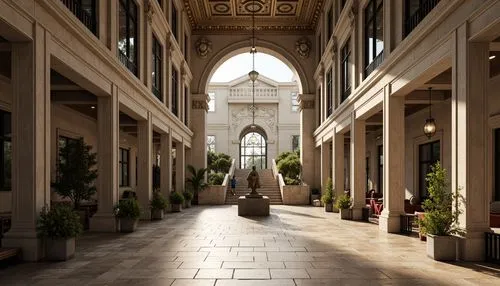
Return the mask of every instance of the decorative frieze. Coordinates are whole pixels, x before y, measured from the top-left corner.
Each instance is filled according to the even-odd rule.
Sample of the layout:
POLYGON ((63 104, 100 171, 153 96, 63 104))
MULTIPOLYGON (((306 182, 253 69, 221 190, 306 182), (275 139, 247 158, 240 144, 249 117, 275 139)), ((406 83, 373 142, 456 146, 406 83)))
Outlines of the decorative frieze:
POLYGON ((207 101, 199 100, 192 100, 192 109, 203 109, 207 111, 208 111, 208 105, 207 101))

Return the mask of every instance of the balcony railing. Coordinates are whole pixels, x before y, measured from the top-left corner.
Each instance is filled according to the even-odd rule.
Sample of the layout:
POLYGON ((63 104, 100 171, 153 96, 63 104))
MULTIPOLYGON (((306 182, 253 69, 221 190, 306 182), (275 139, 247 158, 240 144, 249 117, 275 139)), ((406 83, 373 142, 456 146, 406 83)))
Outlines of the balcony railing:
POLYGON ((160 101, 164 102, 163 101, 160 88, 153 86, 152 88, 152 92, 156 98, 158 98, 160 101))
POLYGON ((61 0, 62 3, 88 28, 93 34, 97 36, 97 27, 96 12, 95 4, 93 1, 93 7, 90 9, 94 12, 93 13, 89 13, 86 9, 83 9, 83 8, 80 1, 76 0, 61 0))
MULTIPOLYGON (((255 97, 262 98, 260 99, 269 98, 278 98, 278 90, 275 88, 270 88, 256 87, 255 90, 255 97)), ((250 87, 245 87, 241 88, 231 88, 230 91, 230 96, 232 99, 241 98, 251 98, 252 96, 252 88, 250 87)))
POLYGON ((348 86, 344 92, 343 90, 343 93, 341 95, 341 102, 343 102, 350 96, 351 92, 351 86, 349 86, 349 88, 348 86))
POLYGON ((500 234, 496 233, 485 232, 485 260, 489 262, 500 263, 500 234))
POLYGON ((137 68, 136 64, 129 59, 120 49, 119 51, 119 58, 120 62, 126 66, 134 75, 137 75, 137 68))
POLYGON ((365 69, 365 78, 369 76, 383 61, 384 57, 384 53, 383 51, 377 55, 374 59, 365 69))
POLYGON ((418 25, 430 12, 440 1, 441 0, 425 0, 427 1, 422 1, 422 5, 411 15, 406 15, 405 24, 405 36, 408 36, 418 25))

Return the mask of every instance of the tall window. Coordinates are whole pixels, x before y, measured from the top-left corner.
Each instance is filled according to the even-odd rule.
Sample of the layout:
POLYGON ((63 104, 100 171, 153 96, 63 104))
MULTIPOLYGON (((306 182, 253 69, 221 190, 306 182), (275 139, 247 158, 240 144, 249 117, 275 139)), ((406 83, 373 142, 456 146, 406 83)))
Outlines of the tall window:
POLYGON ((68 155, 67 153, 63 153, 62 151, 67 145, 76 143, 76 142, 78 139, 65 136, 59 135, 58 140, 58 163, 65 163, 68 157, 68 155))
POLYGON ((162 47, 157 38, 153 34, 152 41, 152 91, 155 96, 161 101, 163 101, 162 94, 162 83, 161 85, 162 77, 162 47))
POLYGON ((215 98, 215 93, 213 92, 209 92, 208 95, 209 95, 208 112, 214 112, 216 111, 215 107, 216 109, 215 98))
POLYGON ((138 76, 138 62, 137 58, 138 50, 138 44, 137 11, 137 7, 134 0, 119 0, 119 39, 118 43, 119 55, 120 60, 134 75, 138 76))
POLYGON ((178 94, 178 73, 174 66, 172 66, 172 82, 171 86, 172 90, 171 91, 172 98, 171 105, 172 103, 171 109, 172 113, 177 116, 178 116, 178 101, 179 103, 178 94))
POLYGON ((500 201, 500 128, 494 130, 494 187, 495 185, 494 192, 494 200, 496 201, 500 201))
POLYGON ((378 193, 382 193, 383 191, 383 160, 384 162, 383 155, 383 145, 379 145, 378 148, 378 189, 377 187, 378 193))
POLYGON ((188 124, 189 108, 189 91, 187 87, 185 85, 184 90, 184 123, 187 127, 188 124))
POLYGON ((0 153, 0 191, 11 191, 12 189, 11 177, 12 167, 12 145, 11 140, 12 136, 11 129, 11 113, 3 111, 0 111, 0 145, 2 146, 2 150, 0 153))
POLYGON ((298 93, 296 92, 291 92, 291 106, 292 106, 291 110, 294 112, 300 111, 299 110, 300 106, 298 100, 298 93))
POLYGON ((424 144, 419 146, 419 168, 418 172, 419 172, 418 178, 419 186, 419 192, 420 198, 426 198, 428 195, 426 178, 427 174, 431 171, 431 166, 440 160, 440 141, 436 141, 424 144))
POLYGON ((365 71, 364 76, 367 77, 373 70, 379 66, 383 59, 383 50, 384 46, 383 37, 383 0, 371 0, 368 5, 365 9, 365 71))
POLYGON ((327 113, 327 117, 331 115, 333 111, 333 102, 332 83, 332 69, 330 69, 327 74, 326 78, 327 82, 326 86, 327 90, 326 92, 327 96, 327 106, 328 110, 327 113))
POLYGON ((208 135, 207 138, 207 151, 210 152, 215 152, 216 150, 216 137, 213 135, 208 135))
POLYGON ((299 150, 300 146, 300 135, 292 135, 292 151, 294 151, 294 152, 299 150))
POLYGON ((266 154, 267 150, 267 146, 265 138, 260 134, 256 132, 249 132, 241 139, 240 146, 240 169, 251 169, 253 165, 258 169, 267 169, 267 158, 266 154))
POLYGON ((119 148, 119 185, 120 187, 125 186, 129 186, 129 149, 119 148))
POLYGON ((328 41, 329 41, 332 35, 333 31, 333 8, 332 6, 328 12, 327 17, 327 29, 328 41))
POLYGON ((172 0, 172 3, 171 8, 172 6, 171 14, 171 18, 172 20, 171 25, 172 33, 175 39, 178 40, 178 20, 177 9, 174 2, 176 1, 172 0))
POLYGON ((87 27, 93 34, 97 36, 97 18, 96 0, 66 0, 62 1, 65 6, 87 27))
POLYGON ((189 40, 187 34, 184 34, 184 57, 187 62, 188 56, 189 40))
POLYGON ((351 50, 350 43, 350 38, 348 38, 341 51, 341 79, 342 83, 341 98, 341 102, 342 102, 346 99, 347 99, 351 92, 351 86, 350 71, 349 66, 351 50))
POLYGON ((441 0, 405 0, 404 4, 405 8, 404 25, 405 32, 405 36, 411 33, 411 32, 439 2, 441 0))

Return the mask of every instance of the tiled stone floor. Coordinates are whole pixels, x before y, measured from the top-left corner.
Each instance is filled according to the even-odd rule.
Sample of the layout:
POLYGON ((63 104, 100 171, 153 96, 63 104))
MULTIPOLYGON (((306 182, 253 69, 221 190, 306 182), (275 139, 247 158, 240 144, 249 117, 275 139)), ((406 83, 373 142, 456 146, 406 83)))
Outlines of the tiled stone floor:
POLYGON ((210 207, 195 207, 176 214, 170 214, 161 222, 143 222, 137 232, 130 234, 86 234, 77 241, 77 255, 72 261, 57 263, 25 263, 0 270, 0 285, 187 285, 191 286, 204 285, 255 285, 259 286, 278 285, 492 285, 500 285, 500 267, 483 263, 465 263, 455 264, 435 262, 425 256, 425 243, 413 237, 381 233, 375 224, 339 220, 338 214, 324 212, 322 208, 285 206, 272 206, 270 218, 249 218, 237 217, 237 206, 215 206, 210 207))

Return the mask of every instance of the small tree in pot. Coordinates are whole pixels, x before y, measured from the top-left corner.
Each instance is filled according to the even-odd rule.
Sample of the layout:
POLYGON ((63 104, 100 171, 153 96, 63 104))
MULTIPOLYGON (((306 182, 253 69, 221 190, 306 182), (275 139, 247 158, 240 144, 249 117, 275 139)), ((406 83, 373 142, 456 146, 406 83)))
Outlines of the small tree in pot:
POLYGON ((336 200, 336 206, 339 210, 341 219, 350 219, 350 215, 351 199, 345 194, 341 196, 336 200))
POLYGON ((75 237, 82 233, 83 228, 78 214, 68 205, 54 205, 49 211, 47 207, 43 207, 37 222, 37 230, 38 236, 45 239, 46 247, 46 255, 49 260, 63 261, 72 258, 75 252, 75 237))
POLYGON ((187 190, 182 193, 182 194, 184 198, 184 207, 186 208, 190 208, 191 206, 191 202, 193 198, 193 193, 191 191, 187 190))
POLYGON ((115 207, 115 217, 119 218, 120 224, 120 232, 127 233, 135 231, 137 227, 138 222, 141 212, 139 204, 137 200, 132 198, 128 199, 121 199, 115 207))
POLYGON ((168 204, 166 199, 163 196, 160 191, 155 191, 153 194, 153 198, 150 203, 151 212, 151 216, 152 220, 159 220, 163 219, 164 215, 164 211, 167 207, 168 204))
POLYGON ((191 177, 186 179, 186 181, 190 186, 191 184, 191 189, 193 190, 193 194, 196 199, 195 201, 197 202, 198 196, 200 192, 208 187, 208 185, 205 181, 205 173, 206 173, 208 169, 206 168, 201 168, 197 170, 194 166, 188 164, 187 168, 191 175, 191 177))
POLYGON ((453 227, 457 220, 459 212, 458 209, 453 215, 452 207, 453 201, 458 197, 447 190, 448 185, 446 181, 447 174, 445 169, 443 169, 438 161, 435 165, 431 166, 431 172, 427 174, 426 179, 428 185, 427 189, 430 197, 423 202, 423 207, 425 211, 425 215, 422 219, 418 221, 422 232, 427 235, 427 255, 436 260, 448 261, 456 259, 456 237, 451 236, 459 230, 453 227))
POLYGON ((321 199, 325 207, 325 212, 333 212, 333 203, 334 199, 333 190, 333 185, 331 177, 330 179, 329 177, 327 181, 325 193, 322 195, 321 199))
POLYGON ((184 197, 179 193, 174 191, 170 194, 169 199, 170 203, 172 207, 172 212, 180 212, 182 209, 182 205, 184 202, 184 197))

